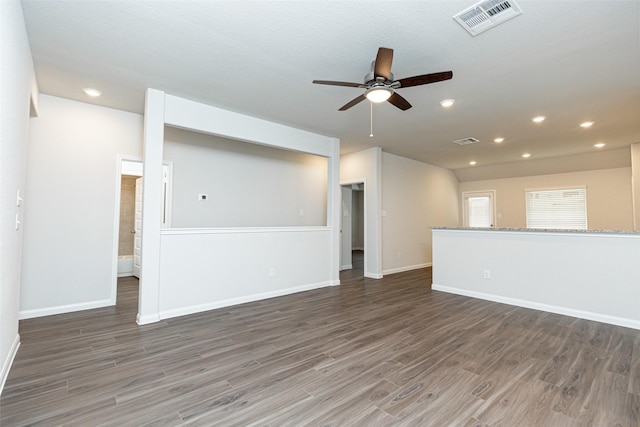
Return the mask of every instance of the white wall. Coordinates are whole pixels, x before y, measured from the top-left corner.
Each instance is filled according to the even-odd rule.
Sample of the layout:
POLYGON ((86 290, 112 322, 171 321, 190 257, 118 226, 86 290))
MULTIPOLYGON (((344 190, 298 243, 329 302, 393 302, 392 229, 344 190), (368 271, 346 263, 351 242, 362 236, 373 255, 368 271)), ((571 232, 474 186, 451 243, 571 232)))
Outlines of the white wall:
POLYGON ((27 183, 28 202, 25 206, 24 255, 20 310, 20 317, 25 318, 78 310, 114 304, 112 293, 116 264, 114 258, 117 237, 114 225, 119 209, 115 199, 120 178, 118 171, 119 155, 141 157, 142 135, 142 119, 140 115, 49 96, 41 95, 39 117, 32 121, 29 140, 27 183))
POLYGON ((581 186, 587 186, 587 213, 588 228, 594 230, 633 230, 633 216, 631 178, 631 167, 596 170, 558 174, 499 179, 469 182, 461 182, 459 186, 460 192, 471 191, 496 190, 496 211, 499 216, 496 220, 496 227, 509 228, 526 228, 525 190, 581 186))
POLYGON ((283 229, 261 228, 231 229, 174 230, 163 230, 161 238, 161 253, 159 303, 159 318, 167 318, 323 287, 335 284, 329 275, 331 260, 331 231, 325 227, 310 229, 306 227, 294 227, 283 229))
POLYGON ((640 234, 574 232, 570 233, 555 233, 528 231, 518 232, 494 230, 433 230, 433 289, 619 325, 640 329, 640 311, 637 306, 640 299, 640 270, 637 263, 640 258, 640 234), (489 278, 484 278, 485 271, 489 271, 489 278))
POLYGON ((0 1, 0 203, 0 394, 19 345, 18 324, 19 300, 21 273, 21 255, 23 243, 23 228, 15 229, 16 214, 24 224, 24 208, 29 199, 25 192, 25 177, 30 106, 30 98, 37 106, 37 87, 20 1, 0 1), (25 199, 21 206, 17 206, 17 193, 20 189, 25 199))
POLYGON ((341 156, 340 161, 340 182, 344 184, 365 182, 365 202, 364 211, 365 221, 364 276, 372 278, 383 278, 382 262, 381 205, 382 181, 382 152, 379 147, 373 148, 341 156))
POLYGON ((172 218, 172 228, 296 226, 325 226, 327 213, 327 159, 323 157, 265 146, 167 127, 165 131, 164 159, 173 163, 172 218), (206 202, 197 199, 200 193, 208 195, 206 202))
POLYGON ((402 157, 382 152, 382 212, 383 270, 385 274, 430 266, 432 262, 431 226, 457 226, 459 214, 458 181, 452 171, 402 157))

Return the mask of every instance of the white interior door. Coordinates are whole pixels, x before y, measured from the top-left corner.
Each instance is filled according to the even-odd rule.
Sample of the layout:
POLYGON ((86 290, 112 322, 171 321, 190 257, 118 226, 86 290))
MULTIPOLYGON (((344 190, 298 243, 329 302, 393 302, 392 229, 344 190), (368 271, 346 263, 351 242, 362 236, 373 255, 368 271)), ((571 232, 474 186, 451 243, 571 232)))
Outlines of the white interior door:
POLYGON ((340 262, 340 271, 354 268, 352 267, 352 220, 351 216, 352 208, 352 191, 351 186, 341 186, 342 198, 342 208, 340 242, 341 253, 340 262))
POLYGON ((142 210, 143 178, 136 179, 135 194, 134 233, 134 249, 133 276, 140 278, 141 265, 142 219, 142 210))

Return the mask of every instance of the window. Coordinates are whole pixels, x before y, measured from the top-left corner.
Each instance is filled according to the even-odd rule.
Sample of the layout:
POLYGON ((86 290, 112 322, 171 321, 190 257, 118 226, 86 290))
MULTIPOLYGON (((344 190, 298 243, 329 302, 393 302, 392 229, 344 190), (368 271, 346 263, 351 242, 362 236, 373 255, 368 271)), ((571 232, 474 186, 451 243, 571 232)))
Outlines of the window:
POLYGON ((527 228, 543 229, 572 229, 587 230, 586 187, 578 188, 555 189, 545 190, 526 191, 526 224, 527 228))
POLYGON ((464 214, 463 222, 465 227, 471 227, 488 228, 494 226, 494 191, 486 191, 484 192, 463 192, 464 214))

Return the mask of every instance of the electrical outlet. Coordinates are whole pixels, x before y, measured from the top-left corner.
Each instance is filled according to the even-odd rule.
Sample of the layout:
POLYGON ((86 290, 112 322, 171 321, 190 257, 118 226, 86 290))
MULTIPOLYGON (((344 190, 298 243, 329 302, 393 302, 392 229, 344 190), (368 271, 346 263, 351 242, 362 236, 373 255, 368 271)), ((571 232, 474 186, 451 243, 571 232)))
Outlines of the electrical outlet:
POLYGON ((491 279, 491 271, 487 269, 485 269, 483 273, 483 278, 486 279, 491 279))
POLYGON ((270 277, 275 277, 276 274, 275 269, 276 268, 273 267, 269 268, 268 275, 270 277))

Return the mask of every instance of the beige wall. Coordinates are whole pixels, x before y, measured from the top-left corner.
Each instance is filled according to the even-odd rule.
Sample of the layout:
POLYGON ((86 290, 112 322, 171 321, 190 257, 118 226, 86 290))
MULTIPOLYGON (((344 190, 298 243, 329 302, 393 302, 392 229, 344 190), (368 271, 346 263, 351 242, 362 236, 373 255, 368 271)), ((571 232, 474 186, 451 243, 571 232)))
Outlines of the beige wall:
POLYGON ((496 227, 504 227, 525 228, 526 224, 525 205, 525 190, 544 189, 583 186, 587 186, 587 214, 588 228, 594 230, 633 230, 633 218, 631 176, 631 167, 619 168, 557 174, 466 182, 460 182, 459 187, 460 193, 470 191, 496 190, 496 227))

